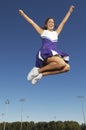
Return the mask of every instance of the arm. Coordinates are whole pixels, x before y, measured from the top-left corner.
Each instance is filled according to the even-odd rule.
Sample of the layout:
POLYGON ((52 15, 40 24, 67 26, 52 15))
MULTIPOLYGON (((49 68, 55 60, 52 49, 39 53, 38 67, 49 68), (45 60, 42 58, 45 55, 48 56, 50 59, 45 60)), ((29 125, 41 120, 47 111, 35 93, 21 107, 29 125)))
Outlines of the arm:
POLYGON ((43 33, 43 29, 40 27, 30 18, 22 11, 24 10, 19 10, 19 14, 29 23, 33 26, 34 29, 41 35, 43 33))
POLYGON ((69 18, 69 17, 71 14, 74 8, 73 4, 72 7, 71 5, 67 13, 60 24, 56 30, 56 31, 58 34, 59 35, 63 28, 65 24, 69 18))

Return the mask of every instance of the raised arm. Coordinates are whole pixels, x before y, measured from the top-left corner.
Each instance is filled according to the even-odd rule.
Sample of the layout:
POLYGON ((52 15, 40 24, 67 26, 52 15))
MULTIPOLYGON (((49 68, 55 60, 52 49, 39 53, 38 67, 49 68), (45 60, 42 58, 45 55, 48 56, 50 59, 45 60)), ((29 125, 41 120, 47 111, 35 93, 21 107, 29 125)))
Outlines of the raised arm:
POLYGON ((39 26, 30 18, 23 12, 24 11, 20 9, 19 12, 19 13, 27 22, 31 24, 36 31, 41 35, 43 33, 43 29, 39 26))
POLYGON ((71 14, 74 8, 73 4, 72 7, 71 5, 67 13, 63 19, 60 24, 56 30, 56 31, 58 34, 59 35, 62 30, 64 26, 71 14))

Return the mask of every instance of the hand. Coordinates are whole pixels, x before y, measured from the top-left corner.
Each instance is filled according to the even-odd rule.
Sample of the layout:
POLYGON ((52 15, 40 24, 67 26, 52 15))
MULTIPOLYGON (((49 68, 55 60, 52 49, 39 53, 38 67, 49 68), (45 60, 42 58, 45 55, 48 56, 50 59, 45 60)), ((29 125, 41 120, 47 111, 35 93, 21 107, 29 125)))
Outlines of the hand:
POLYGON ((23 10, 20 9, 19 12, 20 16, 21 15, 24 13, 23 10))
POLYGON ((72 13, 72 11, 73 11, 75 7, 72 5, 71 5, 69 9, 69 12, 72 13))

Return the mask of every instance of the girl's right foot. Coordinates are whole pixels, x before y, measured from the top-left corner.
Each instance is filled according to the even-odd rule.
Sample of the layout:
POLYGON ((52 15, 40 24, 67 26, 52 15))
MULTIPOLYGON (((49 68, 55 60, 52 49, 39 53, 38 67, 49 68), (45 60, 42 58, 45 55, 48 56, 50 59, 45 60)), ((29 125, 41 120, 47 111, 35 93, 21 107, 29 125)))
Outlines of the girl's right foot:
POLYGON ((29 72, 27 76, 27 80, 31 80, 35 78, 35 77, 39 75, 38 69, 40 69, 36 67, 32 67, 34 68, 29 72))

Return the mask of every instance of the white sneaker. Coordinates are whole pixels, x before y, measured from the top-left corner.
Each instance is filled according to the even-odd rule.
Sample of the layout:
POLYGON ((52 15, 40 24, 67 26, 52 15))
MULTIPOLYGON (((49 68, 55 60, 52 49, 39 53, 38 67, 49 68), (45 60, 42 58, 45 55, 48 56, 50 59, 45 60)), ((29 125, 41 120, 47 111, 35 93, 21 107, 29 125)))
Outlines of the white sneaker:
POLYGON ((42 78, 42 74, 40 73, 39 75, 32 79, 32 84, 34 84, 34 85, 42 78))
POLYGON ((33 69, 29 72, 27 76, 27 80, 31 80, 37 76, 39 74, 38 69, 37 67, 33 67, 33 69))

